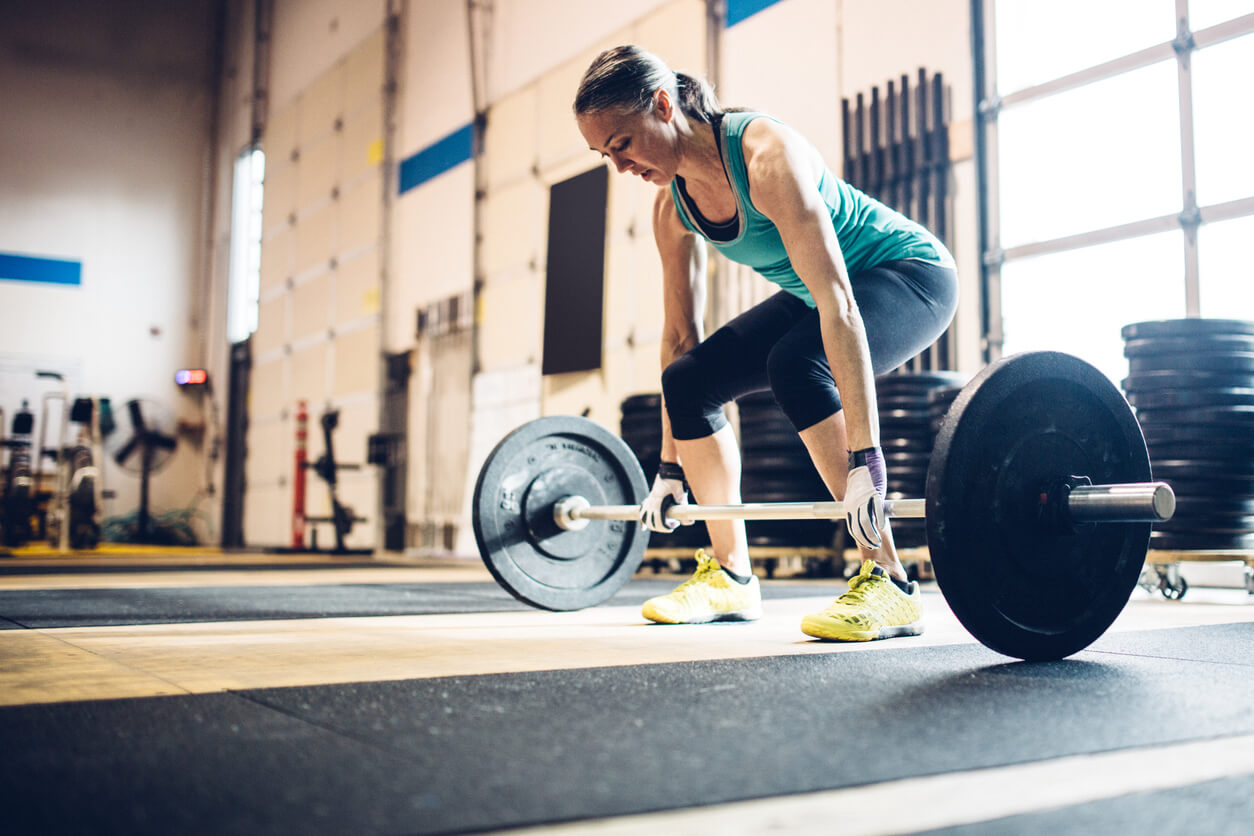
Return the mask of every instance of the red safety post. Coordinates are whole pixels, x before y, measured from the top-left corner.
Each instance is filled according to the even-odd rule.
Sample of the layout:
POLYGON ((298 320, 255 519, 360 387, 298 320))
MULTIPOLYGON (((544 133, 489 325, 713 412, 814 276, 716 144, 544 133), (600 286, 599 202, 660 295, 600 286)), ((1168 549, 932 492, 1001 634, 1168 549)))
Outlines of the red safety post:
POLYGON ((307 429, 308 417, 306 401, 302 400, 298 402, 296 422, 295 469, 293 483, 292 549, 303 549, 306 522, 305 509, 305 476, 307 456, 307 429))

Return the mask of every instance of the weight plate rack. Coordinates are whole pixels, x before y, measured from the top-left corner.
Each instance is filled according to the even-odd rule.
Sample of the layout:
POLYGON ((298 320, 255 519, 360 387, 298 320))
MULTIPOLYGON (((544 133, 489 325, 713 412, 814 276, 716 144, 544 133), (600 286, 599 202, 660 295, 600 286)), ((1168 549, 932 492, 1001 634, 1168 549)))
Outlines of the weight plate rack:
POLYGON ((1173 519, 1154 528, 1148 565, 1157 576, 1144 586, 1157 585, 1167 598, 1180 598, 1187 587, 1177 571, 1166 571, 1162 568, 1183 561, 1241 560, 1247 564, 1247 587, 1253 592, 1251 568, 1254 563, 1254 321, 1196 318, 1131 323, 1123 328, 1124 354, 1129 363, 1129 374, 1121 386, 1143 429, 1154 477, 1173 485, 1180 503, 1173 519))

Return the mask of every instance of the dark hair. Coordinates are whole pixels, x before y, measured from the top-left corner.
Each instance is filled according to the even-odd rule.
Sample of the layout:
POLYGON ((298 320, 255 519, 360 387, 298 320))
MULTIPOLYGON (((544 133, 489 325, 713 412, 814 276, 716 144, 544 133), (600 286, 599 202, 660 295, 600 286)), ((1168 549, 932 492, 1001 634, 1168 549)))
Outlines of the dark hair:
POLYGON ((719 115, 727 111, 719 103, 711 86, 704 80, 682 72, 674 72, 657 56, 636 46, 624 45, 602 52, 587 69, 579 86, 573 106, 576 115, 613 110, 630 113, 648 110, 652 105, 654 92, 665 88, 688 118, 709 124, 719 115))

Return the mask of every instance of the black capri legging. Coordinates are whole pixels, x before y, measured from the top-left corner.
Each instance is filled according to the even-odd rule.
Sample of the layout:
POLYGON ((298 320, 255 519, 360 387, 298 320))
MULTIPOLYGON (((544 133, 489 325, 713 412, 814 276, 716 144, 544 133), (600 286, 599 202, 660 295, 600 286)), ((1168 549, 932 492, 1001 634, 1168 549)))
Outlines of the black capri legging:
MULTIPOLYGON (((707 437, 726 425, 722 405, 749 393, 770 389, 796 429, 801 431, 840 411, 841 403, 822 343, 819 314, 799 298, 783 290, 727 323, 668 367, 662 374, 662 385, 673 436, 677 441, 707 437)), ((886 373, 920 352, 942 334, 954 315, 959 290, 955 270, 916 259, 887 262, 852 276, 850 280, 867 336, 874 374, 886 373)))

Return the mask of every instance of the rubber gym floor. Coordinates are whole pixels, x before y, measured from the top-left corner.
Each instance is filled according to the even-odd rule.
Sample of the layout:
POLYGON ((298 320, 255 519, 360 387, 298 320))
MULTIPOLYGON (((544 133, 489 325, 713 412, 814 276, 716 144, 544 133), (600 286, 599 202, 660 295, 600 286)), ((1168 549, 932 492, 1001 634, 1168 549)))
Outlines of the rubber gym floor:
POLYGON ((765 581, 766 617, 752 624, 646 625, 638 604, 677 581, 644 572, 601 607, 569 613, 535 611, 511 599, 475 560, 417 565, 359 558, 114 549, 91 555, 0 554, 0 832, 7 834, 460 833, 534 828, 546 832, 633 833, 1249 833, 1254 811, 1254 611, 1241 589, 1191 589, 1184 600, 1168 601, 1139 589, 1114 627, 1089 649, 1060 662, 1027 664, 989 652, 961 629, 934 585, 925 584, 926 632, 921 637, 852 645, 811 642, 796 629, 802 614, 820 608, 845 587, 839 579, 765 581))

